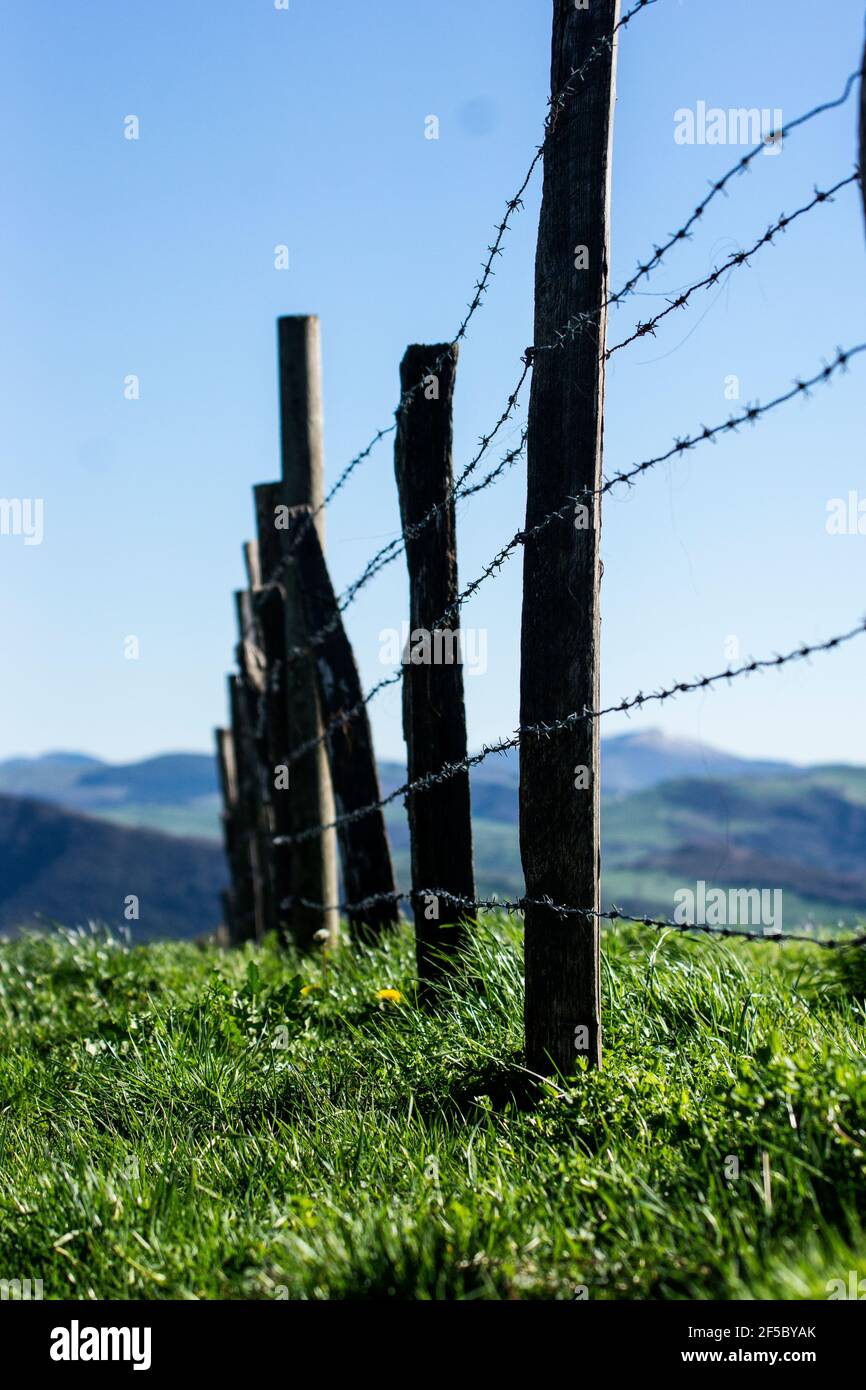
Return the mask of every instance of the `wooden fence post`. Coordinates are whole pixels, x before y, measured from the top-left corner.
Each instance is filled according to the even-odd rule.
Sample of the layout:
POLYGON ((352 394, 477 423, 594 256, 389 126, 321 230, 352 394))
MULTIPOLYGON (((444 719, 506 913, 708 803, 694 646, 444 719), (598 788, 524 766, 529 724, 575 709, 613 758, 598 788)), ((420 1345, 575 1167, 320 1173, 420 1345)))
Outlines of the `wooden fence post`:
POLYGON ((258 783, 258 759, 255 741, 251 693, 243 676, 230 676, 229 681, 229 703, 237 779, 238 876, 234 883, 234 899, 233 942, 261 938, 266 930, 269 900, 263 855, 264 840, 261 823, 261 806, 258 783))
MULTIPOLYGON (((465 758, 467 742, 459 636, 450 631, 433 633, 432 626, 458 595, 454 502, 444 506, 418 536, 405 540, 410 586, 410 650, 404 653, 403 718, 410 781, 441 770, 445 764, 465 758)), ((411 843, 413 901, 419 983, 422 993, 446 971, 462 940, 464 912, 444 896, 438 900, 414 896, 420 890, 440 890, 471 899, 475 898, 469 775, 467 771, 408 797, 411 843)), ((399 369, 403 393, 425 381, 399 413, 395 450, 395 469, 404 532, 447 496, 452 486, 452 403, 458 351, 456 345, 409 346, 399 369), (426 375, 438 361, 436 375, 426 375)))
MULTIPOLYGON (((289 754, 291 738, 289 719, 286 609, 283 584, 268 582, 278 574, 281 557, 281 547, 275 521, 278 507, 282 505, 282 484, 255 485, 254 496, 258 542, 256 553, 247 552, 250 575, 264 576, 265 584, 255 592, 256 622, 260 633, 265 664, 262 731, 263 761, 261 772, 263 791, 270 808, 269 826, 271 837, 289 835, 293 829, 292 796, 294 791, 289 772, 289 754)), ((292 917, 292 910, 284 905, 292 892, 292 847, 271 838, 267 847, 271 918, 269 925, 284 941, 288 941, 292 917)))
MULTIPOLYGON (((324 478, 320 330, 317 316, 297 316, 278 319, 278 352, 282 477, 282 501, 290 507, 307 506, 317 509, 315 527, 324 550, 324 478)), ((293 905, 290 916, 292 938, 299 946, 309 945, 316 933, 326 930, 335 941, 339 926, 337 869, 335 833, 333 829, 289 848, 291 891, 296 898, 327 905, 322 909, 293 905)), ((326 747, 322 744, 293 765, 290 795, 291 832, 332 822, 336 814, 326 747)), ((311 657, 289 660, 285 684, 291 747, 323 733, 315 667, 311 657)), ((309 636, 298 589, 295 564, 289 563, 283 569, 287 650, 305 646, 309 636)))
POLYGON ((261 568, 257 541, 246 541, 243 547, 243 556, 249 591, 254 591, 261 587, 261 568))
MULTIPOLYGON (((600 518, 597 493, 601 477, 612 129, 618 0, 597 0, 587 9, 578 9, 571 0, 554 0, 551 83, 554 98, 596 45, 604 46, 572 94, 557 108, 544 153, 544 179, 536 262, 534 345, 556 342, 556 330, 585 313, 587 327, 552 350, 535 352, 528 426, 527 530, 570 498, 585 498, 586 510, 525 545, 521 651, 521 725, 551 721, 572 711, 598 707, 599 681, 600 518)), ((527 899, 543 898, 596 911, 600 905, 599 737, 595 719, 548 738, 525 736, 520 752, 520 840, 527 899)), ((525 915, 525 1013, 527 1066, 538 1073, 573 1072, 580 1056, 593 1067, 601 1064, 598 918, 559 917, 550 908, 527 905, 525 915)))
MULTIPOLYGON (((340 615, 316 527, 309 524, 309 508, 294 508, 288 546, 295 546, 298 582, 308 630, 327 633, 315 651, 321 714, 326 726, 362 703, 363 693, 355 658, 340 615)), ((365 706, 350 720, 333 724, 327 742, 337 812, 339 816, 379 801, 381 795, 368 713, 365 706)), ((375 895, 394 893, 395 883, 384 813, 381 809, 338 827, 344 894, 349 901, 359 901, 375 895)), ((347 916, 351 926, 364 939, 374 941, 383 928, 395 925, 400 918, 397 901, 381 901, 347 916)))
POLYGON ((215 731, 215 740, 219 778, 223 809, 221 815, 225 853, 230 873, 230 886, 222 895, 225 925, 229 941, 233 942, 244 939, 245 933, 241 925, 243 906, 240 901, 241 887, 245 877, 242 861, 242 834, 239 815, 237 773, 232 730, 218 727, 215 731))

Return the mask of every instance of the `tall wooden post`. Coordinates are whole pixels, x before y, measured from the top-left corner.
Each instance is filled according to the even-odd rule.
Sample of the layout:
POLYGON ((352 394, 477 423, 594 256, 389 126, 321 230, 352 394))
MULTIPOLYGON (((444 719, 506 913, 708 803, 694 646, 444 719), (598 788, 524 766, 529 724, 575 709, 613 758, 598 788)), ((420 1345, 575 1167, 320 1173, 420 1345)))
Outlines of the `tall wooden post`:
POLYGON ((246 933, 242 920, 242 886, 246 877, 242 856, 241 829, 239 822, 238 787, 233 733, 230 729, 216 728, 215 738, 222 806, 221 818, 225 851, 230 873, 230 887, 222 893, 225 928, 231 943, 244 939, 246 933))
MULTIPOLYGON (((452 632, 433 632, 433 625, 458 595, 454 505, 444 506, 416 537, 406 537, 406 553, 410 584, 409 653, 404 653, 403 718, 410 781, 441 770, 446 763, 463 760, 467 747, 462 668, 458 638, 452 632)), ((458 347, 414 345, 407 348, 400 370, 402 392, 416 386, 433 363, 440 362, 435 376, 430 377, 399 414, 395 450, 395 468, 404 532, 445 499, 452 486, 452 406, 458 347)), ((475 898, 469 777, 467 772, 409 795, 413 892, 440 889, 471 900, 475 898)), ((413 896, 418 974, 422 992, 440 977, 461 943, 460 923, 465 914, 444 896, 437 899, 413 896)))
POLYGON ((261 939, 267 928, 270 898, 264 860, 264 852, 269 832, 262 822, 263 812, 259 784, 259 766, 255 735, 255 694, 245 675, 229 677, 229 699, 237 781, 238 864, 239 874, 236 888, 233 940, 261 939))
MULTIPOLYGON (((292 796, 295 789, 291 784, 289 762, 291 734, 289 725, 286 609, 283 584, 268 584, 256 593, 256 623, 260 633, 265 665, 262 731, 264 759, 261 770, 262 786, 270 811, 269 823, 273 837, 289 835, 293 829, 292 796)), ((278 572, 281 556, 281 548, 275 520, 282 498, 282 484, 258 484, 254 489, 258 541, 255 558, 249 553, 251 578, 259 570, 268 580, 278 572)), ((290 937, 291 913, 284 905, 293 891, 291 846, 273 839, 268 844, 267 860, 271 898, 271 926, 285 942, 290 937)))
MULTIPOLYGON (((328 632, 315 651, 321 714, 327 725, 334 724, 328 736, 329 760, 338 816, 377 803, 381 795, 369 718, 365 707, 350 720, 340 721, 340 715, 361 705, 363 692, 355 658, 341 618, 316 528, 308 524, 308 508, 295 508, 289 546, 296 545, 297 573, 308 630, 328 632)), ((344 822, 337 830, 345 896, 351 903, 378 897, 382 899, 347 915, 351 926, 363 939, 374 941, 383 928, 395 926, 399 919, 398 903, 386 895, 394 893, 395 884, 387 831, 382 810, 377 810, 355 821, 344 822)))
MULTIPOLYGON (((527 530, 571 497, 584 499, 589 512, 550 528, 525 546, 521 652, 521 725, 543 722, 599 704, 600 511, 592 494, 601 484, 605 340, 609 250, 609 201, 616 52, 614 35, 620 0, 596 0, 585 10, 568 0, 554 0, 551 85, 555 97, 597 44, 609 41, 561 107, 555 108, 544 155, 544 179, 536 262, 534 345, 554 343, 557 330, 580 313, 590 315, 590 327, 551 351, 535 353, 528 426, 527 530)), ((600 905, 599 739, 596 720, 587 720, 549 738, 527 736, 522 740, 520 762, 520 844, 527 896, 597 910, 600 905)), ((601 1065, 598 919, 560 916, 546 907, 527 906, 525 916, 525 1011, 527 1067, 539 1073, 572 1073, 580 1056, 592 1066, 601 1065)))
MULTIPOLYGON (((297 316, 278 319, 279 392, 283 499, 288 506, 322 507, 324 495, 324 456, 320 332, 317 316, 297 316)), ((316 933, 325 930, 335 940, 339 924, 336 909, 326 910, 338 900, 336 837, 333 828, 312 839, 291 847, 289 871, 294 898, 326 905, 325 909, 295 905, 291 912, 291 934, 297 945, 308 945, 316 933)), ((290 797, 291 833, 335 820, 335 807, 326 748, 323 743, 292 766, 290 797)), ((313 658, 289 660, 286 678, 287 716, 292 747, 323 733, 313 658)), ((287 565, 283 573, 287 650, 305 646, 308 636, 294 564, 287 565)), ((324 509, 317 511, 315 524, 323 550, 325 545, 324 509)))

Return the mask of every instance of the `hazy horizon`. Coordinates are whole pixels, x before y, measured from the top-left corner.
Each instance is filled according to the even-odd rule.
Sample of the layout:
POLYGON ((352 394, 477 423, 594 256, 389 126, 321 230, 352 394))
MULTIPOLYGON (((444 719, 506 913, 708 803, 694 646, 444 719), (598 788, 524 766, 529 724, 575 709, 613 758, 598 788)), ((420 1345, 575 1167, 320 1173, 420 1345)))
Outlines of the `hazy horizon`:
MULTIPOLYGON (((742 753, 734 749, 671 734, 660 727, 650 727, 642 730, 620 730, 616 734, 602 735, 602 745, 633 739, 669 741, 679 747, 688 747, 705 752, 756 762, 786 762, 800 769, 834 765, 842 765, 866 769, 866 763, 851 759, 824 759, 801 761, 791 757, 780 758, 742 753)), ((206 748, 179 747, 173 748, 167 747, 133 758, 107 758, 80 748, 56 747, 33 753, 14 752, 0 757, 0 765, 18 761, 36 761, 54 758, 88 758, 95 762, 111 766, 125 766, 167 757, 201 756, 214 757, 213 750, 206 748)), ((405 758, 380 756, 379 761, 383 763, 405 762, 405 758)), ((513 749, 499 756, 514 757, 520 750, 513 749)), ((470 744, 469 754, 476 750, 470 744)))

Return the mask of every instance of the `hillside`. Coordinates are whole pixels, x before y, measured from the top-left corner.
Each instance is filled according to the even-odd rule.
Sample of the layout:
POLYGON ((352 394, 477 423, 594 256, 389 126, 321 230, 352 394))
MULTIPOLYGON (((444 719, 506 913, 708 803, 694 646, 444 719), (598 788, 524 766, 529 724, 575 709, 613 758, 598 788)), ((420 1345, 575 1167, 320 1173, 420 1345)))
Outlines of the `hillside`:
POLYGON ((0 795, 0 932, 9 933, 43 920, 80 925, 92 920, 129 930, 133 942, 168 936, 182 938, 213 930, 221 921, 220 891, 228 882, 221 848, 205 841, 192 841, 145 830, 120 828, 91 817, 76 815, 35 800, 0 795), (139 898, 139 920, 125 918, 125 905, 130 894, 139 898))
MULTIPOLYGON (((124 764, 110 764, 80 753, 57 752, 33 758, 15 758, 0 762, 0 792, 37 798, 121 823, 165 830, 170 833, 219 837, 218 779, 214 760, 209 754, 173 753, 124 764)), ((624 796, 672 779, 695 777, 748 777, 797 775, 794 765, 741 758, 689 741, 669 738, 656 729, 602 739, 603 795, 607 798, 624 796)), ((513 750, 475 768, 472 775, 474 813, 477 819, 516 824, 517 751, 513 750)), ((405 780, 405 765, 390 759, 379 763, 383 791, 389 791, 405 780)))
MULTIPOLYGON (((808 922, 853 922, 866 915, 866 768, 850 766, 799 768, 789 764, 747 760, 651 732, 614 737, 603 742, 603 900, 627 911, 671 915, 676 891, 702 880, 712 885, 782 889, 786 928, 808 922)), ((219 808, 213 760, 202 754, 172 754, 124 765, 108 765, 78 754, 57 754, 0 763, 0 790, 42 800, 41 810, 20 811, 14 865, 7 835, 0 837, 0 882, 19 884, 14 893, 0 886, 0 929, 18 913, 40 911, 74 923, 100 917, 113 922, 131 881, 146 885, 149 932, 188 935, 211 928, 220 918, 218 892, 226 880, 219 843, 219 808), (50 800, 63 810, 57 836, 45 830, 50 800), (68 840, 79 847, 74 854, 62 848, 68 840)), ((518 763, 515 754, 491 759, 472 771, 472 790, 477 881, 481 893, 517 897, 522 891, 517 832, 518 763)), ((386 811, 398 879, 405 887, 409 878, 409 840, 404 808, 398 798, 386 811)), ((380 768, 386 795, 405 780, 404 766, 387 761, 380 768)))

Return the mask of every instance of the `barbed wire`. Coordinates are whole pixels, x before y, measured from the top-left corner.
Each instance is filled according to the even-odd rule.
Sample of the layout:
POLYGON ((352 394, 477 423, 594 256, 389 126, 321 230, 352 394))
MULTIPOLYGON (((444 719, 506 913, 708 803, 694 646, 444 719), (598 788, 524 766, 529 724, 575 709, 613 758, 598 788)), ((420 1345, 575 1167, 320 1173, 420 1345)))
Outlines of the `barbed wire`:
MULTIPOLYGON (((497 421, 487 434, 480 437, 477 451, 442 500, 433 506, 410 530, 416 536, 452 503, 472 495, 493 483, 520 455, 525 447, 525 430, 520 447, 509 452, 481 483, 469 488, 464 487, 465 481, 475 470, 499 432, 512 416, 531 366, 529 360, 524 360, 523 369, 497 421)), ((290 660, 298 660, 310 655, 339 625, 340 617, 366 585, 402 552, 408 532, 404 529, 400 535, 391 539, 367 562, 362 572, 337 599, 337 612, 302 644, 293 647, 287 655, 290 660)), ((315 508, 301 522, 274 571, 257 593, 255 603, 262 604, 269 589, 279 588, 303 536, 309 528, 316 513, 315 508)))
POLYGON ((727 187, 736 176, 745 173, 755 158, 765 153, 769 145, 783 141, 796 129, 832 109, 840 107, 846 103, 861 74, 859 69, 850 74, 840 97, 820 104, 776 130, 769 132, 761 142, 743 156, 719 179, 711 182, 710 191, 680 228, 669 236, 668 241, 659 247, 654 247, 653 256, 645 263, 639 263, 635 274, 618 293, 611 296, 605 307, 613 306, 632 292, 635 286, 655 269, 674 246, 691 237, 692 229, 701 218, 708 207, 727 187))
MULTIPOLYGON (((434 505, 418 522, 406 527, 400 537, 396 537, 380 550, 367 565, 359 578, 351 585, 337 605, 336 610, 328 620, 302 644, 291 647, 287 653, 287 661, 294 662, 313 654, 341 624, 343 614, 362 588, 389 564, 396 560, 405 547, 406 540, 413 540, 440 514, 450 506, 491 486, 506 469, 511 466, 523 455, 526 445, 527 433, 524 427, 519 443, 505 454, 493 469, 479 482, 468 487, 452 487, 444 499, 434 505)), ((271 580, 262 593, 278 584, 279 580, 271 580)))
POLYGON ((587 490, 579 498, 605 495, 618 485, 634 486, 632 479, 656 466, 690 450, 700 443, 713 441, 720 435, 736 431, 744 424, 754 425, 761 418, 801 395, 807 397, 815 386, 828 383, 837 372, 846 370, 850 359, 866 351, 866 341, 847 349, 838 348, 834 359, 830 363, 825 362, 821 370, 808 379, 796 379, 791 389, 777 396, 763 405, 759 402, 748 405, 737 415, 732 415, 725 421, 712 427, 702 426, 698 434, 675 439, 674 444, 662 454, 645 460, 609 477, 599 489, 587 490))
POLYGON ((866 342, 849 349, 839 348, 833 361, 825 364, 819 372, 809 379, 797 379, 791 390, 778 396, 764 405, 757 403, 747 406, 740 414, 712 427, 702 426, 699 434, 675 440, 674 445, 664 453, 641 462, 607 480, 599 489, 588 489, 566 500, 563 506, 550 512, 531 528, 519 530, 496 554, 473 581, 463 589, 440 620, 443 626, 449 624, 464 605, 480 588, 485 581, 498 573, 507 559, 529 540, 533 540, 556 521, 572 516, 577 505, 591 498, 605 495, 616 486, 623 484, 633 486, 633 478, 701 443, 714 441, 721 434, 735 432, 745 424, 753 425, 767 414, 800 395, 807 397, 814 386, 828 382, 837 372, 845 370, 850 359, 866 351, 866 342))
MULTIPOLYGON (((698 290, 712 287, 727 273, 750 262, 752 257, 764 246, 773 244, 774 237, 819 205, 832 201, 835 194, 848 185, 859 182, 859 172, 856 171, 824 192, 816 188, 814 197, 790 215, 782 214, 748 250, 735 252, 721 265, 672 299, 665 308, 645 322, 639 322, 633 332, 612 347, 604 349, 604 361, 608 360, 617 352, 643 337, 654 334, 658 324, 673 312, 684 307, 698 290)), ((598 315, 595 311, 572 316, 561 329, 557 330, 551 342, 533 346, 526 351, 533 358, 542 352, 556 351, 597 325, 598 315)))
MULTIPOLYGON (((459 488, 478 463, 495 435, 512 413, 535 356, 540 350, 554 350, 587 329, 596 316, 589 314, 570 321, 566 328, 558 331, 555 343, 527 349, 520 378, 496 424, 489 434, 481 438, 479 451, 463 471, 442 503, 435 505, 416 525, 417 529, 391 540, 369 561, 359 577, 341 596, 337 613, 304 644, 293 647, 287 655, 290 661, 308 656, 340 625, 341 615, 367 583, 401 553, 407 536, 416 535, 459 496, 459 488)), ((662 310, 645 323, 639 323, 634 332, 604 353, 605 360, 641 337, 654 333, 658 324, 671 313, 685 306, 697 290, 714 286, 724 274, 749 262, 760 248, 773 243, 773 238, 815 207, 832 201, 835 194, 843 188, 859 181, 859 172, 855 172, 825 191, 817 190, 813 198, 790 215, 782 214, 748 250, 735 253, 722 265, 681 293, 662 310)), ((555 520, 563 519, 570 509, 568 502, 528 531, 520 532, 501 550, 450 608, 455 613, 505 561, 518 546, 539 533, 555 520)), ((525 445, 525 432, 519 450, 509 455, 485 479, 483 486, 490 486, 525 445)), ((730 421, 712 431, 706 431, 700 438, 712 438, 722 430, 736 428, 730 421)), ((753 409, 745 413, 745 420, 754 423, 761 412, 753 409)), ((651 460, 631 471, 631 476, 646 470, 656 462, 651 460)), ((284 561, 272 583, 278 583, 284 561)), ((683 449, 691 447, 695 441, 681 444, 683 449)), ((783 398, 789 400, 796 390, 783 398)), ((626 481, 621 474, 617 481, 626 481)), ((450 621, 450 611, 444 621, 450 621)))
POLYGON ((751 259, 762 247, 773 244, 773 238, 815 208, 833 200, 835 194, 845 187, 859 182, 859 171, 854 172, 825 191, 816 188, 814 197, 790 215, 782 214, 747 251, 740 251, 733 254, 722 265, 678 295, 665 308, 644 323, 638 323, 633 333, 605 351, 605 360, 609 360, 613 354, 648 334, 653 336, 657 325, 670 314, 686 305, 693 294, 704 288, 711 288, 728 272, 749 263, 751 259))
MULTIPOLYGON (((711 183, 710 191, 676 232, 672 233, 662 246, 656 246, 652 256, 645 262, 639 263, 636 271, 620 290, 608 296, 601 308, 601 312, 618 305, 633 292, 642 279, 647 278, 662 262, 671 249, 683 241, 691 239, 693 228, 713 201, 727 189, 727 185, 738 175, 746 172, 754 159, 766 151, 768 145, 786 138, 796 129, 830 110, 840 107, 846 103, 860 74, 858 70, 850 74, 840 97, 820 104, 774 131, 737 161, 722 177, 711 183)), ((580 332, 587 331, 599 321, 600 313, 596 311, 570 320, 556 333, 552 342, 527 349, 527 353, 532 357, 536 352, 553 350, 580 332)))
POLYGON ((494 754, 501 754, 516 748, 527 737, 547 737, 576 728, 578 724, 614 713, 627 713, 648 703, 664 703, 680 694, 709 689, 721 681, 730 681, 769 668, 778 669, 790 663, 806 659, 813 655, 836 649, 866 632, 866 618, 845 633, 812 644, 804 643, 786 653, 748 661, 736 667, 732 666, 710 676, 699 676, 690 681, 678 681, 655 692, 645 694, 641 691, 617 704, 594 710, 588 707, 552 721, 520 726, 512 736, 482 747, 480 751, 406 783, 376 801, 337 816, 334 820, 288 835, 274 836, 274 844, 295 844, 319 837, 323 832, 355 822, 385 807, 399 798, 430 789, 470 770, 494 754))
MULTIPOLYGON (((640 266, 623 288, 606 298, 603 309, 615 306, 635 290, 636 285, 656 268, 672 247, 691 236, 691 229, 715 197, 768 146, 819 115, 845 104, 860 73, 851 73, 840 98, 819 105, 770 134, 713 183, 709 194, 664 246, 654 248, 653 256, 640 266)), ((654 335, 655 327, 674 310, 684 307, 697 289, 713 287, 723 275, 748 262, 762 246, 771 244, 776 235, 818 205, 831 200, 840 189, 860 179, 857 171, 825 192, 816 189, 815 198, 789 216, 782 214, 748 252, 736 252, 721 266, 670 301, 667 308, 645 323, 639 322, 633 334, 605 351, 605 360, 643 336, 654 335)), ((597 312, 572 317, 555 335, 552 343, 530 346, 523 355, 523 372, 509 400, 509 408, 488 436, 482 436, 478 453, 467 468, 469 472, 480 460, 503 422, 508 418, 537 352, 555 350, 591 328, 600 318, 597 312)), ((509 204, 490 256, 469 312, 454 340, 414 387, 404 393, 396 411, 397 416, 443 363, 445 356, 462 337, 486 287, 507 223, 510 208, 518 202, 545 147, 541 145, 519 193, 509 204)), ((319 507, 315 508, 304 520, 274 578, 276 582, 304 532, 336 494, 355 467, 366 458, 379 440, 396 428, 396 424, 378 432, 366 449, 353 460, 319 507)), ((341 602, 346 608, 371 578, 401 553, 402 540, 398 537, 373 556, 358 579, 341 595, 341 602)), ((626 23, 642 6, 637 6, 622 22, 626 23)), ((298 647, 297 655, 306 654, 298 647)), ((335 630, 332 622, 327 632, 335 630)))
MULTIPOLYGON (((393 549, 384 548, 368 564, 360 577, 347 590, 345 596, 338 605, 341 615, 364 585, 402 553, 406 542, 418 538, 432 521, 455 502, 464 500, 491 486, 506 469, 514 464, 525 453, 527 432, 524 427, 518 444, 506 453, 495 467, 479 482, 467 487, 450 489, 446 498, 436 504, 417 522, 406 527, 401 536, 389 544, 393 549)), ((316 634, 310 640, 310 645, 317 645, 316 634)))
POLYGON ((722 927, 696 922, 676 922, 666 918, 625 912, 613 905, 608 911, 556 903, 550 897, 534 898, 524 896, 515 900, 501 899, 497 896, 485 898, 471 898, 442 889, 421 888, 408 891, 394 890, 371 895, 353 902, 325 904, 292 894, 281 902, 284 911, 299 906, 316 911, 337 912, 345 915, 361 913, 387 903, 408 903, 441 899, 467 912, 484 911, 523 915, 528 907, 544 908, 561 917, 575 916, 612 923, 621 922, 683 933, 699 933, 705 936, 772 943, 795 942, 813 945, 823 949, 836 950, 866 945, 866 933, 845 938, 817 937, 805 932, 757 931, 735 926, 722 927))
MULTIPOLYGON (((852 73, 840 98, 820 104, 766 137, 712 185, 708 195, 679 230, 642 265, 621 290, 607 297, 603 309, 619 304, 643 278, 649 275, 673 246, 690 236, 692 227, 712 201, 738 173, 742 173, 768 145, 785 137, 798 127, 847 101, 859 73, 852 73)), ((732 254, 729 261, 676 297, 666 308, 624 340, 606 351, 605 358, 647 334, 653 334, 657 324, 675 309, 682 308, 699 288, 711 288, 725 273, 747 262, 762 246, 771 243, 774 236, 818 204, 830 200, 839 189, 859 179, 857 172, 823 194, 817 190, 814 200, 789 216, 783 215, 748 252, 732 254)), ((537 152, 517 195, 509 201, 476 290, 476 294, 454 339, 414 386, 402 394, 396 413, 398 417, 426 382, 439 370, 447 355, 463 337, 485 291, 511 214, 516 208, 546 145, 547 134, 537 152)), ((571 318, 562 329, 557 331, 553 342, 527 348, 523 356, 523 371, 502 416, 488 436, 481 437, 479 450, 455 486, 479 463, 502 424, 509 418, 537 352, 554 350, 587 330, 599 320, 597 312, 571 318)), ((279 584, 282 575, 302 537, 322 509, 328 505, 355 468, 366 458, 382 437, 396 429, 396 424, 378 432, 364 451, 354 459, 320 505, 303 520, 270 582, 279 584)), ((381 548, 367 563, 360 576, 339 597, 340 612, 344 611, 370 580, 402 552, 403 538, 396 538, 381 548)), ((611 44, 606 39, 594 48, 557 97, 550 100, 551 112, 559 108, 592 61, 611 44)), ((298 647, 293 650, 294 660, 306 654, 338 626, 333 618, 325 629, 311 637, 308 648, 298 647)), ((624 27, 645 4, 639 4, 628 13, 616 28, 624 27)), ((547 133, 556 124, 549 113, 546 123, 547 133)))
MULTIPOLYGON (((488 433, 480 437, 478 449, 440 502, 433 505, 419 521, 403 529, 402 533, 385 544, 368 562, 358 578, 344 590, 337 603, 341 613, 347 609, 360 591, 372 577, 399 555, 404 547, 406 539, 414 539, 452 504, 491 485, 501 474, 524 451, 526 436, 524 429, 519 448, 509 452, 481 483, 471 488, 464 487, 466 481, 473 473, 499 432, 512 416, 530 369, 530 363, 524 363, 522 372, 495 424, 488 433)), ((310 639, 311 646, 315 641, 315 634, 310 639)))
MULTIPOLYGON (((619 20, 610 37, 599 41, 590 51, 581 66, 573 71, 559 92, 548 100, 549 112, 545 119, 543 140, 536 150, 517 192, 507 200, 503 216, 496 228, 493 241, 487 248, 487 255, 464 316, 453 339, 416 384, 402 393, 395 412, 397 419, 430 376, 437 373, 448 355, 466 336, 471 321, 480 308, 490 282, 495 275, 494 263, 502 253, 503 242, 513 215, 523 207, 523 196, 544 153, 549 139, 555 130, 558 115, 569 97, 574 94, 592 63, 613 46, 613 37, 626 27, 638 13, 660 0, 637 0, 636 4, 619 20)), ((329 506, 355 471, 370 455, 381 440, 396 429, 396 422, 377 430, 369 442, 345 467, 321 503, 316 506, 302 524, 303 531, 314 523, 317 516, 329 506)), ((300 533, 295 538, 295 547, 300 544, 300 533)))
MULTIPOLYGON (((528 541, 534 539, 556 521, 572 516, 579 502, 605 495, 619 485, 635 486, 632 479, 704 442, 715 442, 718 436, 738 431, 745 424, 753 425, 766 415, 799 396, 808 397, 815 386, 828 383, 836 373, 846 370, 850 359, 866 352, 866 342, 847 349, 838 348, 834 359, 809 378, 797 378, 792 388, 764 404, 758 402, 748 405, 739 413, 712 427, 701 426, 699 433, 675 439, 674 444, 666 451, 610 476, 599 489, 588 489, 572 498, 527 530, 521 529, 502 547, 474 580, 466 586, 432 626, 433 631, 446 628, 487 579, 496 575, 509 557, 528 541)), ((293 750, 289 757, 290 765, 326 741, 334 730, 352 721, 385 689, 400 682, 404 676, 401 668, 394 674, 378 682, 362 700, 330 720, 320 735, 310 738, 293 750)))

